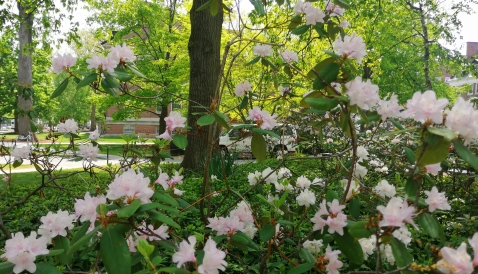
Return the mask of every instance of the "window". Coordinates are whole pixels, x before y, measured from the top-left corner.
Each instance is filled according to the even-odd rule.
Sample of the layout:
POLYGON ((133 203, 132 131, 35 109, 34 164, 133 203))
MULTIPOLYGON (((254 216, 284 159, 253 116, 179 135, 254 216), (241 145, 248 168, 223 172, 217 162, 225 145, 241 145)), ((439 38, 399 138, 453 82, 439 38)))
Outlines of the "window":
POLYGON ((172 111, 179 109, 182 109, 182 105, 177 103, 172 103, 172 111))
POLYGON ((127 124, 123 126, 123 134, 126 135, 130 135, 134 134, 135 130, 135 126, 133 125, 129 125, 127 124))

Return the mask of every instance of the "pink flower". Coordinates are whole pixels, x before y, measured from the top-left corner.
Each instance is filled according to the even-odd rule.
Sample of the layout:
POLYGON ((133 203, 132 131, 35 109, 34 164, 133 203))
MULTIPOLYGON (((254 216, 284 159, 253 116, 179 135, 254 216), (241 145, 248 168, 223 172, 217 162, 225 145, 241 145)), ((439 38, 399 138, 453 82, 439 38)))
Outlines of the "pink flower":
POLYGON ((123 62, 133 62, 137 59, 132 50, 131 50, 124 42, 122 46, 118 45, 112 48, 111 49, 110 53, 108 54, 108 58, 115 60, 117 60, 118 63, 123 62))
POLYGON ((241 222, 245 223, 245 225, 254 224, 254 218, 252 214, 252 212, 249 207, 245 201, 242 201, 238 203, 237 208, 231 211, 230 214, 231 217, 238 217, 241 222))
POLYGON ((447 247, 443 247, 440 251, 443 257, 443 259, 437 262, 438 270, 444 273, 461 274, 471 274, 474 270, 470 255, 467 252, 466 247, 466 243, 462 243, 457 250, 447 247))
POLYGON ((181 116, 181 115, 179 112, 171 111, 169 115, 169 116, 164 119, 166 123, 167 128, 172 132, 173 131, 177 128, 183 128, 185 127, 185 123, 187 119, 181 116))
POLYGON ((272 53, 272 47, 269 45, 257 45, 253 47, 253 50, 254 54, 259 56, 262 57, 270 56, 272 53))
POLYGON ((377 112, 381 117, 383 121, 387 119, 388 117, 393 118, 397 118, 401 116, 401 112, 399 111, 403 110, 403 107, 398 104, 398 102, 397 95, 393 94, 392 94, 389 101, 384 100, 380 100, 378 103, 377 112))
POLYGON ((105 57, 99 56, 95 54, 91 57, 92 58, 86 59, 87 65, 88 63, 87 69, 98 69, 102 64, 105 57))
POLYGON ((431 90, 426 90, 423 94, 420 92, 416 92, 411 99, 407 101, 407 109, 402 113, 402 117, 407 118, 413 118, 415 121, 423 123, 427 120, 431 120, 433 122, 437 124, 442 124, 443 120, 443 109, 448 105, 448 100, 444 98, 440 99, 436 99, 435 91, 431 90))
POLYGON ((197 241, 195 237, 196 236, 189 236, 188 239, 189 243, 184 240, 180 243, 179 248, 179 250, 173 254, 172 259, 173 262, 177 263, 177 267, 180 268, 184 263, 189 262, 196 262, 195 251, 194 247, 197 241))
POLYGON ((162 173, 162 170, 160 170, 160 173, 158 177, 155 182, 157 184, 161 184, 159 185, 163 186, 163 189, 166 190, 169 188, 168 181, 169 181, 169 177, 167 173, 162 173))
POLYGON ((427 173, 429 173, 433 175, 437 175, 440 170, 441 172, 441 164, 439 163, 435 163, 437 164, 426 165, 425 168, 427 173))
POLYGON ((445 113, 447 114, 445 124, 446 127, 456 132, 462 136, 465 140, 465 144, 469 143, 478 137, 478 124, 476 120, 478 113, 473 106, 469 101, 465 101, 462 97, 459 97, 451 110, 446 110, 445 113))
POLYGON ((289 50, 285 50, 285 51, 280 53, 281 56, 284 61, 284 62, 289 63, 294 62, 298 62, 298 57, 297 53, 294 52, 289 50))
POLYGON ((115 58, 111 58, 107 57, 102 59, 102 64, 101 64, 103 72, 104 71, 106 71, 110 73, 114 73, 114 69, 118 66, 119 62, 120 61, 115 58))
POLYGON ((310 2, 306 2, 304 3, 303 1, 299 0, 296 4, 294 9, 295 13, 295 15, 300 15, 301 13, 305 13, 305 9, 312 7, 312 3, 310 2))
POLYGON ((396 192, 396 190, 394 186, 390 184, 389 184, 387 180, 381 180, 374 189, 376 193, 383 197, 391 197, 395 196, 396 192))
POLYGON ((313 231, 319 230, 323 230, 324 226, 327 225, 328 227, 328 232, 331 233, 337 232, 339 235, 343 235, 343 229, 347 224, 347 216, 341 212, 345 207, 344 205, 340 205, 338 200, 336 198, 331 202, 327 203, 329 207, 328 211, 326 205, 326 200, 324 199, 321 203, 318 211, 311 220, 314 224, 313 231), (322 216, 327 216, 327 220, 323 220, 322 216))
POLYGON ((85 160, 88 160, 89 162, 98 160, 97 159, 97 156, 99 152, 99 148, 91 143, 87 143, 89 144, 80 144, 79 147, 79 151, 81 155, 82 153, 84 161, 85 160))
POLYGON ((321 10, 310 5, 311 6, 305 6, 304 11, 305 13, 306 25, 314 25, 317 23, 324 23, 324 19, 325 15, 321 10))
POLYGON ((149 186, 150 180, 141 173, 137 175, 134 169, 130 168, 127 171, 120 175, 116 175, 116 176, 112 183, 109 184, 107 193, 105 197, 111 200, 115 200, 125 196, 128 200, 133 200, 137 198, 141 199, 142 203, 149 203, 151 202, 150 198, 153 196, 154 192, 149 186))
POLYGON ((433 186, 431 190, 432 191, 425 191, 423 192, 427 195, 427 199, 425 201, 429 206, 429 212, 433 212, 437 209, 445 210, 449 210, 452 208, 451 207, 448 202, 444 192, 439 193, 436 187, 437 186, 433 186))
POLYGON ((169 133, 167 129, 166 131, 158 136, 158 138, 163 139, 168 141, 172 141, 172 137, 169 133))
POLYGON ((98 215, 96 211, 97 206, 101 204, 105 204, 106 202, 106 197, 102 196, 96 197, 91 197, 89 192, 87 192, 84 197, 84 200, 80 199, 75 199, 76 201, 74 207, 76 216, 79 217, 81 216, 80 221, 84 222, 85 221, 90 221, 93 225, 98 215))
POLYGON ((35 261, 35 257, 33 254, 26 252, 22 253, 21 253, 14 257, 10 258, 9 258, 8 262, 9 261, 14 264, 15 264, 14 269, 13 268, 14 273, 20 273, 26 270, 31 273, 34 273, 36 270, 36 266, 34 262, 35 261))
POLYGON ((249 115, 247 119, 256 121, 256 122, 262 129, 269 130, 273 129, 277 124, 276 119, 275 121, 275 116, 271 116, 268 111, 264 110, 262 110, 258 107, 254 105, 253 109, 249 110, 249 115))
POLYGON ((66 54, 62 55, 59 55, 52 60, 52 71, 58 74, 60 74, 63 70, 73 66, 76 62, 76 58, 74 57, 70 54, 66 54))
POLYGON ((378 210, 382 213, 383 217, 382 221, 380 221, 380 227, 388 226, 399 227, 403 227, 405 226, 404 222, 411 224, 416 228, 417 228, 415 224, 412 219, 416 208, 412 206, 408 206, 406 199, 404 200, 398 197, 392 197, 389 201, 386 207, 381 205, 377 206, 377 210, 378 210))
POLYGON ((216 242, 210 238, 209 238, 206 243, 204 247, 204 252, 205 252, 202 264, 198 268, 198 272, 202 274, 218 274, 219 270, 225 271, 225 267, 229 264, 225 261, 226 253, 216 248, 216 242))
POLYGON ((238 84, 237 85, 234 92, 236 96, 240 97, 245 95, 246 91, 252 91, 252 86, 247 80, 244 82, 242 82, 238 84))
POLYGON ((364 110, 370 110, 374 107, 377 106, 380 101, 380 98, 378 93, 379 89, 378 86, 371 83, 370 79, 363 83, 361 76, 357 76, 355 79, 345 84, 347 90, 346 94, 350 99, 350 105, 356 105, 364 110))
POLYGON ((468 240, 469 243, 473 250, 474 254, 473 264, 474 266, 478 266, 478 232, 476 232, 471 239, 468 240))
POLYGON ((40 226, 38 231, 40 235, 44 236, 50 239, 55 238, 57 235, 64 236, 68 235, 66 229, 73 229, 73 221, 76 220, 76 216, 74 214, 70 214, 66 211, 59 210, 57 213, 48 212, 46 216, 41 217, 40 219, 42 223, 40 226))
POLYGON ((334 43, 333 49, 336 50, 338 55, 344 55, 348 58, 356 59, 359 64, 366 55, 366 46, 362 38, 358 36, 357 37, 355 33, 350 36, 346 35, 342 41, 340 35, 334 43))
POLYGON ((90 133, 88 139, 92 141, 95 141, 99 139, 100 138, 100 134, 97 128, 96 130, 90 133))
POLYGON ((345 11, 346 10, 328 0, 326 0, 327 5, 326 6, 326 11, 329 11, 331 17, 336 16, 342 16, 344 13, 345 11))
MULTIPOLYGON (((150 230, 153 235, 144 235, 147 240, 150 241, 161 240, 169 238, 169 234, 167 232, 169 228, 165 225, 164 224, 162 225, 156 229, 151 225, 148 225, 148 229, 150 230)), ((143 236, 142 234, 141 238, 143 236)))
POLYGON ((209 223, 210 224, 206 226, 209 227, 213 230, 217 231, 217 235, 230 235, 243 230, 245 226, 245 223, 240 220, 238 216, 230 216, 225 218, 224 217, 220 217, 208 218, 209 223))
POLYGON ((343 266, 343 264, 342 262, 338 260, 338 255, 342 252, 338 250, 332 251, 331 247, 328 245, 326 249, 325 258, 326 260, 327 258, 329 262, 326 267, 327 272, 333 274, 338 274, 341 273, 337 270, 343 266))
POLYGON ((78 126, 77 122, 73 119, 67 119, 64 123, 60 123, 57 125, 59 134, 60 133, 71 133, 76 134, 77 130, 78 130, 78 126))
POLYGON ((345 28, 349 27, 349 24, 346 19, 344 19, 339 23, 339 27, 345 28))

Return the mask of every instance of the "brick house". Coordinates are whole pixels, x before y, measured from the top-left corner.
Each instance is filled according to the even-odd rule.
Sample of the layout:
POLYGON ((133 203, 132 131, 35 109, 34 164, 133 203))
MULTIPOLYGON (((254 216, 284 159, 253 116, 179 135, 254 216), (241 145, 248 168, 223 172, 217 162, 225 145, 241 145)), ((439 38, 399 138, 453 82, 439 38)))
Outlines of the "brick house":
MULTIPOLYGON (((471 85, 471 90, 467 93, 462 94, 462 98, 466 99, 478 97, 478 79, 470 75, 463 75, 459 76, 446 74, 445 72, 444 77, 444 81, 449 85, 458 87, 466 85, 471 85)), ((466 56, 470 61, 472 63, 478 66, 478 51, 478 42, 466 42, 466 56)))
POLYGON ((117 111, 117 107, 113 106, 108 109, 105 114, 106 119, 106 123, 105 134, 117 135, 122 134, 128 135, 133 134, 142 135, 146 136, 151 137, 155 136, 159 134, 158 130, 159 126, 159 116, 149 112, 142 112, 139 119, 130 118, 125 121, 114 121, 112 117, 115 112, 117 111))

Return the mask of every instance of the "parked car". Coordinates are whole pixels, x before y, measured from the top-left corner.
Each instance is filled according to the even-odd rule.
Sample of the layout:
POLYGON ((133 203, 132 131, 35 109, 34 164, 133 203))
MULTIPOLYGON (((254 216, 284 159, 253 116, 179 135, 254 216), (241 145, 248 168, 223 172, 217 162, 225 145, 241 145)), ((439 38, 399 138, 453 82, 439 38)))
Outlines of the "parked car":
MULTIPOLYGON (((222 134, 219 141, 219 145, 223 151, 237 152, 246 153, 251 152, 252 128, 253 125, 237 125, 222 134)), ((283 152, 286 153, 295 153, 297 144, 297 134, 295 129, 290 125, 280 124, 271 130, 281 137, 279 139, 269 135, 264 136, 267 144, 267 148, 271 155, 276 155, 283 152)))

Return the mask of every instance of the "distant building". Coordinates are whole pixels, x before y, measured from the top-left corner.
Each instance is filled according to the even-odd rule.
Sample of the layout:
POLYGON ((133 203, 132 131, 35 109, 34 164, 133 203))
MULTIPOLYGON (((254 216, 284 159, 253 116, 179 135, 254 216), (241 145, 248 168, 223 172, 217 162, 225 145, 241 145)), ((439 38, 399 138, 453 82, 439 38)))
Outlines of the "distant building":
MULTIPOLYGON (((473 98, 474 97, 478 97, 478 79, 470 75, 464 74, 466 75, 450 75, 445 72, 444 75, 444 80, 448 85, 458 87, 466 85, 471 85, 471 90, 467 93, 461 95, 465 99, 473 98)), ((466 57, 474 64, 478 66, 478 42, 467 42, 466 51, 466 57)))

